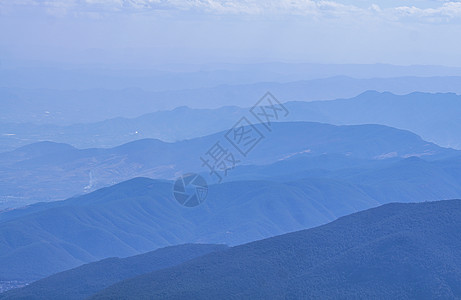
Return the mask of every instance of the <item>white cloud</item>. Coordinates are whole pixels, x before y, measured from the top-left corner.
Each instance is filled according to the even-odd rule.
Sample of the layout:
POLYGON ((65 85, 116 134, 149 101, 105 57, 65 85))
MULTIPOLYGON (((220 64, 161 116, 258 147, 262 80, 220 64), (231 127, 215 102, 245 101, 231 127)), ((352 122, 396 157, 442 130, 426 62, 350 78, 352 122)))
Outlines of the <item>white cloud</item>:
MULTIPOLYGON (((19 0, 12 2, 8 0, 0 0, 0 10, 4 12, 15 8, 20 9, 26 7, 44 10, 46 13, 61 16, 70 13, 97 13, 101 14, 118 12, 123 13, 146 13, 158 11, 186 11, 197 13, 224 15, 275 15, 286 16, 293 15, 323 17, 356 17, 372 16, 395 21, 411 19, 415 21, 448 22, 461 19, 461 1, 445 1, 421 0, 411 2, 416 4, 426 3, 425 7, 420 7, 416 5, 408 6, 399 6, 382 8, 374 2, 370 2, 367 7, 350 4, 345 4, 343 0, 269 0, 263 1, 257 0, 135 0, 19 0)), ((364 3, 362 0, 351 3, 364 3)))
POLYGON ((80 10, 80 11, 97 10, 101 12, 122 11, 139 11, 162 10, 166 9, 170 10, 191 11, 220 14, 297 14, 302 15, 327 13, 338 14, 361 11, 357 7, 350 5, 345 5, 334 1, 318 0, 268 0, 264 1, 256 0, 236 0, 232 1, 226 0, 49 0, 45 1, 33 0, 21 0, 13 2, 7 2, 7 0, 0 0, 0 6, 5 7, 16 7, 27 6, 48 9, 80 10))
POLYGON ((433 8, 419 8, 415 6, 408 6, 396 7, 395 11, 399 17, 408 17, 431 21, 448 21, 461 18, 461 2, 455 1, 447 1, 440 6, 433 8))

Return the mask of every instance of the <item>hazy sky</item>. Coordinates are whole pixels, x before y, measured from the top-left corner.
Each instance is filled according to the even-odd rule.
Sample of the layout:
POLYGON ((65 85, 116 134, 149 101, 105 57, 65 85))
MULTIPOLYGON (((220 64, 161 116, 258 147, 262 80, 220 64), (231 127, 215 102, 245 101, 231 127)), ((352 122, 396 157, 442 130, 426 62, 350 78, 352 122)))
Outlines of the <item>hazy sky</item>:
POLYGON ((440 64, 451 66, 461 66, 461 1, 413 0, 391 1, 346 0, 326 1, 302 0, 263 1, 249 0, 226 1, 220 0, 0 0, 0 59, 4 65, 18 60, 56 62, 78 64, 96 63, 135 66, 145 66, 163 63, 250 62, 284 61, 289 62, 344 63, 440 64))

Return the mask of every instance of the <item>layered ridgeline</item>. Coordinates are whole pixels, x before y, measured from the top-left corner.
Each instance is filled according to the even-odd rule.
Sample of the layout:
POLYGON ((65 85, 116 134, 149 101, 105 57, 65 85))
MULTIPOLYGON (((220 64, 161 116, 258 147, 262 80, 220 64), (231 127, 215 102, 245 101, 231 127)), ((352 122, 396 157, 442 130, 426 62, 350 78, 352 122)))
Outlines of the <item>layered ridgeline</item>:
POLYGON ((23 289, 18 289, 8 293, 0 294, 0 299, 12 299, 16 298, 31 299, 84 299, 105 288, 120 281, 158 270, 174 266, 189 260, 212 252, 226 250, 228 246, 222 245, 190 244, 173 246, 163 248, 143 254, 122 259, 118 258, 108 258, 97 262, 84 265, 46 278, 35 282, 27 286, 23 289))
MULTIPOLYGON (((368 90, 386 91, 399 94, 404 94, 417 91, 424 92, 461 92, 460 83, 461 77, 401 77, 404 73, 393 73, 394 78, 382 78, 360 79, 341 76, 321 75, 312 80, 294 81, 288 77, 275 79, 275 81, 284 81, 284 83, 273 82, 274 79, 266 79, 269 72, 259 70, 259 80, 255 78, 248 84, 234 84, 250 75, 247 70, 236 76, 229 76, 224 80, 219 80, 217 72, 205 79, 210 81, 201 88, 193 88, 204 74, 203 72, 178 74, 160 74, 142 83, 139 76, 130 84, 125 80, 119 80, 118 84, 108 89, 101 88, 110 78, 114 79, 113 74, 100 77, 93 73, 83 75, 79 74, 71 79, 64 74, 53 79, 36 73, 30 68, 20 76, 20 82, 8 85, 9 80, 18 75, 13 73, 3 76, 5 70, 0 70, 0 80, 3 84, 0 88, 0 96, 3 105, 0 114, 0 123, 66 124, 95 122, 117 117, 135 117, 148 112, 170 109, 184 105, 203 108, 214 108, 231 105, 245 107, 253 105, 265 92, 271 91, 285 101, 301 101, 324 100, 353 97, 368 90), (75 84, 83 80, 92 85, 97 84, 95 88, 64 88, 68 84, 75 84), (19 88, 32 73, 38 77, 32 82, 37 88, 19 88), (45 86, 56 84, 58 88, 45 89, 45 86), (100 78, 93 81, 88 79, 95 76, 100 78), (144 85, 145 89, 132 88, 144 85), (175 81, 168 75, 174 75, 175 81), (161 88, 154 91, 156 85, 161 88), (183 75, 190 78, 185 80, 183 75)), ((297 76, 298 80, 306 78, 306 68, 298 71, 304 75, 297 76)), ((382 77, 385 71, 376 76, 382 77)), ((50 69, 42 72, 49 74, 50 69)), ((127 70, 124 75, 131 73, 127 70)))
MULTIPOLYGON (((35 141, 46 140, 71 144, 79 148, 98 147, 109 147, 144 138, 154 138, 166 141, 175 141, 208 135, 232 127, 237 120, 248 112, 248 108, 229 106, 213 109, 194 109, 182 106, 174 109, 146 114, 144 105, 140 116, 135 118, 116 118, 94 123, 78 124, 66 126, 6 123, 0 125, 2 129, 0 151, 10 150, 35 141)), ((461 139, 459 133, 461 129, 461 98, 455 94, 441 94, 417 93, 398 95, 389 93, 369 92, 357 95, 368 89, 364 89, 349 96, 354 98, 326 101, 304 102, 289 102, 284 104, 291 113, 281 121, 310 121, 328 123, 339 125, 348 124, 380 124, 412 131, 427 140, 443 146, 461 148, 461 139)), ((280 101, 305 101, 310 87, 297 94, 281 93, 273 89, 264 89, 257 93, 251 95, 253 105, 268 90, 273 91, 280 101)), ((452 78, 452 85, 461 86, 461 78, 452 78)), ((227 92, 234 99, 239 99, 234 92, 227 92)), ((296 90, 295 86, 291 86, 288 91, 296 90)), ((233 101, 229 101, 222 105, 230 105, 233 101)), ((400 94, 406 91, 395 91, 400 94)), ((393 89, 377 89, 388 91, 393 89)), ((442 88, 437 91, 447 90, 442 88)), ((251 106, 247 104, 242 107, 251 106)))
POLYGON ((142 178, 138 178, 85 195, 58 202, 42 203, 0 214, 0 280, 33 280, 89 262, 112 256, 126 257, 170 245, 186 243, 213 243, 235 245, 324 224, 344 215, 391 202, 409 202, 461 198, 461 160, 457 158, 428 161, 415 157, 403 159, 371 160, 350 159, 346 156, 323 156, 315 157, 297 157, 266 166, 243 167, 236 169, 236 180, 210 186, 207 200, 200 206, 193 208, 184 208, 173 198, 172 183, 142 178))
POLYGON ((109 257, 124 257, 146 252, 160 247, 186 243, 209 243, 234 245, 323 224, 350 213, 379 205, 377 201, 367 195, 357 187, 335 180, 302 181, 291 183, 278 183, 267 181, 234 182, 210 186, 207 201, 200 206, 193 208, 184 208, 173 198, 172 183, 142 178, 138 178, 85 195, 62 201, 36 204, 27 208, 14 210, 0 214, 0 280, 35 280, 86 263, 109 257))
POLYGON ((133 178, 141 176, 153 178, 174 179, 180 174, 191 172, 207 172, 207 168, 202 166, 200 158, 219 141, 222 146, 234 153, 236 160, 240 160, 240 164, 268 164, 299 155, 317 156, 327 154, 340 154, 352 159, 367 159, 371 160, 420 156, 432 159, 458 154, 454 150, 443 148, 425 141, 418 136, 410 132, 379 125, 337 126, 317 123, 296 122, 292 123, 272 123, 271 133, 262 125, 255 126, 264 137, 245 158, 225 140, 226 131, 204 137, 173 143, 168 143, 157 140, 148 139, 136 141, 113 148, 76 149, 62 144, 38 143, 23 147, 11 152, 0 154, 0 196, 2 201, 1 208, 13 207, 40 201, 59 200, 133 178))
POLYGON ((457 299, 461 297, 461 200, 454 200, 430 203, 412 204, 392 204, 351 215, 321 227, 280 236, 232 248, 227 251, 209 254, 177 266, 120 282, 98 293, 89 299, 340 299, 457 299))
MULTIPOLYGON (((461 252, 461 200, 451 200, 415 204, 390 204, 343 217, 324 226, 283 235, 211 253, 174 266, 161 269, 155 268, 150 272, 121 281, 99 291, 95 291, 100 284, 88 281, 109 273, 124 261, 136 260, 136 267, 127 269, 145 272, 152 263, 152 253, 123 260, 109 259, 57 274, 36 282, 27 287, 0 294, 0 299, 82 299, 92 293, 96 293, 89 299, 336 299, 340 298, 359 299, 456 299, 461 297, 461 252), (84 291, 87 282, 88 292, 84 291)), ((168 260, 177 255, 174 247, 160 250, 168 260)), ((114 277, 122 276, 126 269, 120 267, 114 277)), ((104 285, 113 280, 103 280, 104 285)))
MULTIPOLYGON (((300 155, 273 164, 265 165, 252 165, 237 167, 227 179, 229 181, 262 180, 281 182, 300 182, 328 180, 338 181, 347 183, 358 188, 374 199, 381 203, 386 203, 396 200, 402 202, 429 201, 433 201, 437 199, 448 199, 461 198, 461 156, 432 161, 428 161, 421 157, 414 156, 401 159, 370 160, 354 159, 344 155, 325 155, 314 157, 300 155)), ((325 188, 322 192, 326 192, 325 188)))

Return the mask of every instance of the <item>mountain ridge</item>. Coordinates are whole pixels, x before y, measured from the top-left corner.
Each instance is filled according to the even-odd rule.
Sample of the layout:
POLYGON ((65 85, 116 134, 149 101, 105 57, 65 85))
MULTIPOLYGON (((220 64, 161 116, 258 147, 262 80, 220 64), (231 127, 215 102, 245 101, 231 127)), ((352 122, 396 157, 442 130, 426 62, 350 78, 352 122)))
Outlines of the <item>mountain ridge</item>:
POLYGON ((461 199, 413 204, 389 204, 343 217, 331 223, 315 228, 287 234, 235 247, 223 253, 210 254, 204 257, 195 259, 178 266, 154 272, 120 282, 94 295, 91 299, 111 299, 115 296, 125 299, 168 299, 188 297, 192 299, 243 299, 261 299, 269 297, 273 299, 287 299, 312 298, 335 299, 339 297, 356 298, 451 298, 460 297, 461 271, 459 267, 461 257, 456 249, 460 244, 461 199), (432 247, 426 247, 429 240, 432 247))
MULTIPOLYGON (((387 92, 366 91, 346 97, 339 97, 332 100, 306 102, 301 99, 289 99, 279 96, 274 90, 274 94, 291 112, 284 121, 312 121, 339 125, 380 124, 412 131, 426 139, 444 146, 461 148, 461 141, 457 136, 459 119, 461 97, 453 93, 431 93, 413 92, 409 94, 395 94, 387 92)), ((149 113, 133 118, 116 118, 89 124, 77 124, 66 126, 26 124, 2 124, 4 136, 0 137, 5 150, 11 150, 16 147, 24 145, 28 141, 37 141, 37 134, 42 139, 71 144, 79 148, 104 147, 112 147, 142 138, 155 138, 165 141, 171 142, 205 136, 230 128, 239 118, 247 113, 249 108, 242 106, 230 106, 225 102, 222 107, 212 109, 191 108, 183 106, 174 109, 149 113), (189 127, 193 123, 195 127, 189 127)), ((261 97, 255 94, 255 101, 261 97)))
MULTIPOLYGON (((245 158, 225 138, 226 131, 203 137, 172 143, 146 139, 129 143, 113 148, 72 149, 57 153, 42 152, 42 156, 24 157, 20 160, 1 160, 2 156, 15 156, 15 152, 0 155, 0 196, 4 199, 2 208, 8 208, 8 201, 15 199, 25 205, 33 202, 59 200, 91 191, 135 177, 147 177, 173 180, 182 174, 192 172, 208 172, 200 157, 206 157, 206 152, 219 141, 220 145, 232 153, 236 161, 240 160, 240 164, 268 164, 301 153, 314 156, 325 154, 346 154, 352 158, 374 159, 391 154, 392 157, 402 157, 414 155, 424 155, 428 160, 456 155, 458 151, 441 147, 423 140, 418 136, 410 132, 379 125, 338 126, 311 122, 281 122, 272 124, 271 133, 261 124, 254 126, 262 135, 262 139, 245 158)), ((215 182, 217 178, 208 174, 207 182, 215 182)))

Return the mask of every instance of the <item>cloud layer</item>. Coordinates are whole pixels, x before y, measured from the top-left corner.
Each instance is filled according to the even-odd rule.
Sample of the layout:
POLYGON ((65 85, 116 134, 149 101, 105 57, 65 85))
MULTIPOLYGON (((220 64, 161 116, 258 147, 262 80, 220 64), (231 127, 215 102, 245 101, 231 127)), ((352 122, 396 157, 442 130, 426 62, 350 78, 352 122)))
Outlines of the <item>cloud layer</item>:
POLYGON ((402 6, 398 5, 382 8, 376 3, 366 1, 344 2, 324 0, 268 0, 264 1, 252 0, 122 0, 22 0, 13 1, 0 0, 0 11, 4 14, 15 10, 27 8, 41 10, 49 14, 62 15, 80 13, 96 13, 100 14, 115 13, 149 13, 161 11, 172 11, 224 15, 254 15, 287 16, 294 15, 324 17, 355 17, 360 16, 379 17, 391 20, 412 20, 428 22, 449 22, 461 19, 461 1, 438 1, 422 0, 413 2, 404 1, 413 5, 402 6))
POLYGON ((345 63, 441 64, 461 66, 460 47, 458 36, 461 29, 461 1, 423 0, 388 0, 377 3, 369 0, 175 0, 0 0, 0 61, 29 60, 79 63, 134 64, 144 66, 147 62, 153 65, 168 62, 228 62, 289 61, 345 63))

